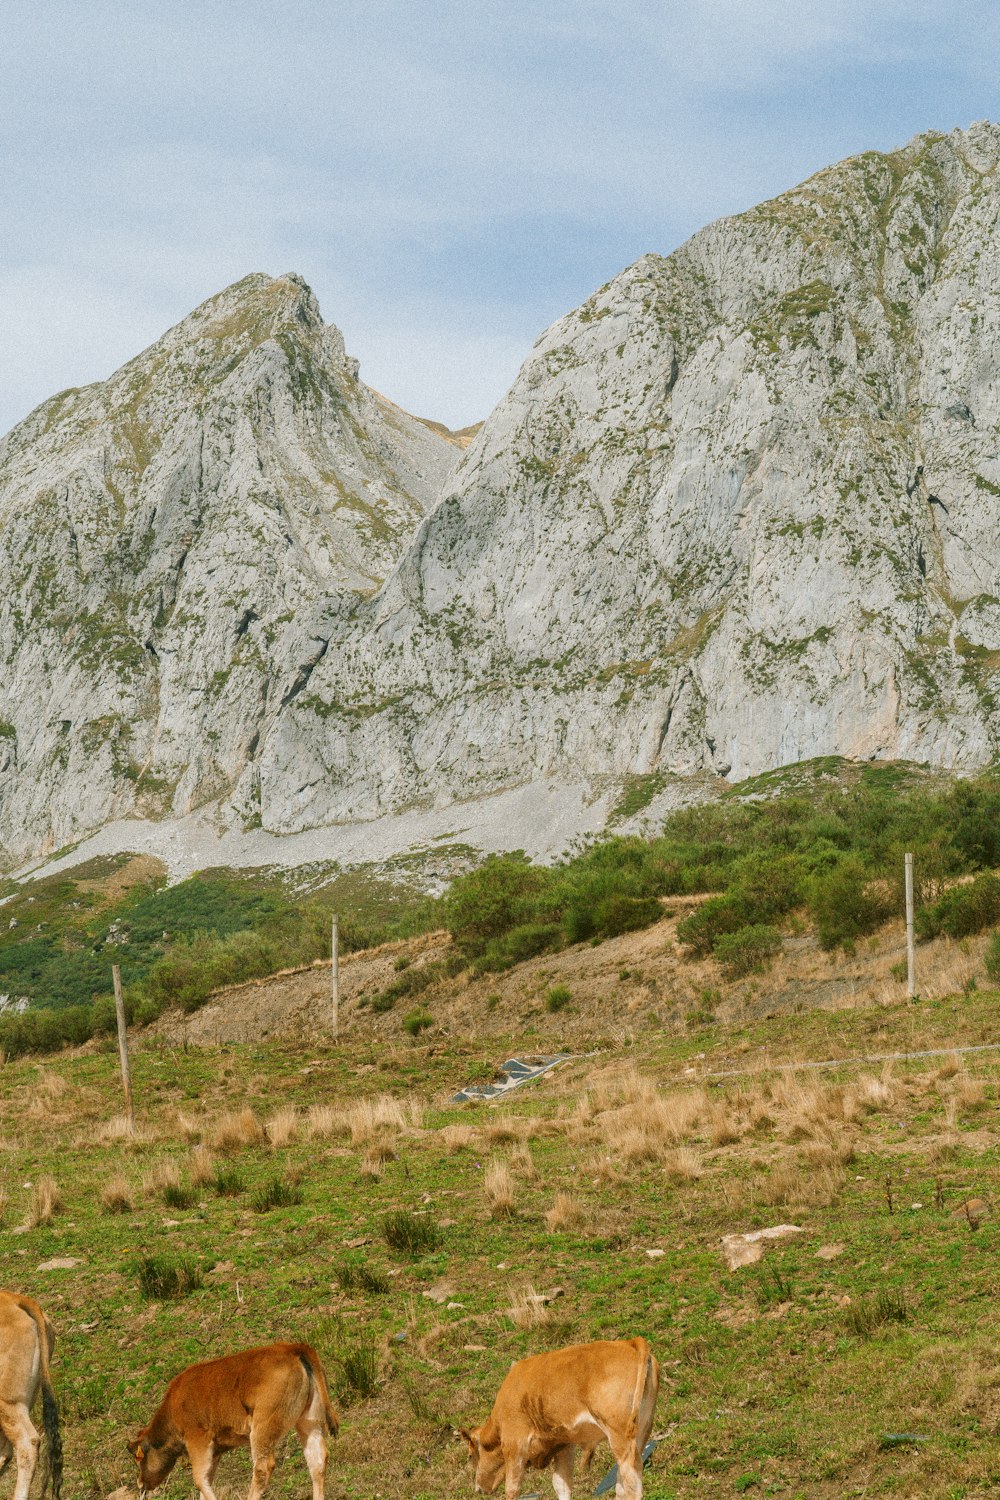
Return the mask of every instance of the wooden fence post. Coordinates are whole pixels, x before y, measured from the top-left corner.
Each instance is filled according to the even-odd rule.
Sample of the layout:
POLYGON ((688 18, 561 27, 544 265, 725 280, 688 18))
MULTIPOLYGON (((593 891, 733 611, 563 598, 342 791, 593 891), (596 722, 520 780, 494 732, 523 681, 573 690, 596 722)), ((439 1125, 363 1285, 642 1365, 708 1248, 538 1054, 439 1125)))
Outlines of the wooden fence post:
POLYGON ((913 853, 905 853, 906 945, 907 955, 907 994, 909 999, 913 999, 916 994, 914 927, 913 853))
POLYGON ((332 919, 331 952, 332 956, 331 973, 332 1029, 335 1041, 339 1036, 339 1008, 340 996, 339 973, 339 927, 338 916, 334 912, 332 919))
POLYGON ((112 967, 121 1073, 125 1100, 125 1112, 130 1128, 134 1127, 134 1116, 128 1048, 126 1022, 121 983, 120 967, 115 963, 112 967))

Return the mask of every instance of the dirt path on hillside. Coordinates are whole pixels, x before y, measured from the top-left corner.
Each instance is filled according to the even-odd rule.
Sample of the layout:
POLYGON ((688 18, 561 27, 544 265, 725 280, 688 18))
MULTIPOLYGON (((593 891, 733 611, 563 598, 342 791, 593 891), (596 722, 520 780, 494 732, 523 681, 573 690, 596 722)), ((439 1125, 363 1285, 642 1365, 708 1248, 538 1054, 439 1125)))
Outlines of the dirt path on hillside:
MULTIPOLYGON (((407 1043, 402 1021, 416 1007, 426 1011, 434 1022, 424 1038, 522 1035, 525 1050, 586 1050, 603 1038, 617 1047, 652 1029, 676 1033, 715 1021, 733 1025, 814 1009, 834 1011, 899 1003, 906 985, 891 972, 905 954, 903 924, 891 923, 860 945, 855 956, 823 953, 813 934, 805 931, 786 937, 783 950, 766 973, 727 984, 714 961, 685 959, 676 941, 676 924, 702 897, 669 900, 664 920, 643 931, 537 958, 499 975, 440 977, 418 994, 400 996, 386 1011, 372 1010, 371 1003, 404 975, 447 957, 452 947, 447 933, 434 933, 341 958, 341 1030, 346 1034, 366 1034, 388 1047, 407 1043), (557 985, 567 988, 571 997, 563 1010, 549 1011, 546 996, 557 985)), ((207 1005, 190 1016, 167 1015, 154 1028, 174 1041, 210 1045, 280 1036, 307 1038, 327 1033, 330 1022, 330 967, 328 962, 218 991, 207 1005)), ((981 973, 988 935, 958 943, 943 938, 918 947, 918 989, 925 1000, 959 993, 981 973)))

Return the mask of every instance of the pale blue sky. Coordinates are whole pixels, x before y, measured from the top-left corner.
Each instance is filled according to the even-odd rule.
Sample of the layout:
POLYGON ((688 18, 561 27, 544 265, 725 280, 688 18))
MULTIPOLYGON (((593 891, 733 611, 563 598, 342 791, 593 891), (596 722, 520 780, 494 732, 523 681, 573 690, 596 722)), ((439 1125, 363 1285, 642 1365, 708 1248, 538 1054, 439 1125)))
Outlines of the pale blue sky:
POLYGON ((252 270, 301 272, 315 288, 327 319, 340 325, 366 380, 415 412, 460 425, 488 414, 542 328, 646 250, 667 253, 704 223, 785 189, 827 163, 867 147, 892 148, 919 131, 998 117, 1000 6, 975 0, 661 0, 281 0, 5 0, 0 69, 0 432, 57 389, 103 377, 215 291, 252 270))

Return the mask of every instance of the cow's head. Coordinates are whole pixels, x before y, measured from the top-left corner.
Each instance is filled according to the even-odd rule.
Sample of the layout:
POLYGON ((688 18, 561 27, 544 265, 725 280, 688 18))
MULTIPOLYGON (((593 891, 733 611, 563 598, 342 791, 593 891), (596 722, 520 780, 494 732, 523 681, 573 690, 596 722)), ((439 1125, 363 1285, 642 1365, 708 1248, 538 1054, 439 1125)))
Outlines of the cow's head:
POLYGON ((136 1462, 138 1473, 138 1485, 140 1496, 157 1488, 166 1480, 176 1462, 180 1452, 167 1448, 161 1448, 151 1441, 147 1430, 143 1430, 128 1445, 128 1450, 136 1462))
POLYGON ((469 1449, 471 1457, 476 1465, 475 1493, 490 1494, 495 1490, 504 1474, 505 1464, 499 1436, 492 1424, 489 1422, 470 1431, 462 1429, 461 1434, 469 1449))

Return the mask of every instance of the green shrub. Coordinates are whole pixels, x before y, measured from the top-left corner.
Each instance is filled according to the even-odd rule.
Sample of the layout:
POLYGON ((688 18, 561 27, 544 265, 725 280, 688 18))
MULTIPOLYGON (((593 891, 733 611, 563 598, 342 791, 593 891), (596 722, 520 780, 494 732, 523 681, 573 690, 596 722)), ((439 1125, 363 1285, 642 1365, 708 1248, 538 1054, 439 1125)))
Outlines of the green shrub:
POLYGON ((987 975, 994 984, 1000 985, 1000 932, 995 932, 992 937, 985 956, 985 966, 987 975))
POLYGON ((417 1037, 424 1030, 429 1028, 433 1023, 433 1019, 427 1011, 419 1008, 410 1012, 405 1018, 403 1024, 404 1030, 412 1037, 417 1037))
POLYGON ((195 1189, 189 1185, 167 1184, 162 1191, 165 1204, 173 1208, 181 1210, 190 1209, 197 1201, 198 1195, 195 1189))
POLYGON ((261 1213, 277 1208, 293 1207, 302 1203, 304 1195, 301 1187, 278 1176, 273 1176, 254 1193, 251 1200, 254 1210, 261 1213))
POLYGON ((569 1005, 572 997, 570 989, 564 983, 552 987, 547 991, 545 999, 545 1007, 547 1012, 554 1013, 561 1011, 569 1005))
POLYGON ((315 1337, 316 1342, 325 1346, 328 1368, 332 1366, 337 1372, 333 1379, 334 1392, 341 1405, 350 1406, 356 1401, 369 1399, 377 1393, 381 1386, 379 1354, 373 1335, 349 1325, 342 1317, 327 1319, 315 1337))
POLYGON ((388 1246, 398 1252, 415 1258, 439 1247, 441 1241, 441 1234, 436 1224, 429 1217, 414 1215, 405 1209, 385 1214, 382 1221, 382 1232, 388 1246))
POLYGON ((979 875, 969 883, 953 886, 932 906, 924 908, 917 913, 915 924, 920 937, 931 938, 942 934, 954 938, 960 938, 978 933, 1000 921, 1000 877, 988 873, 979 875))
POLYGON ((734 932, 721 935, 716 942, 713 954, 720 963, 727 978, 734 979, 763 970, 768 960, 780 952, 782 943, 781 933, 776 927, 765 924, 756 924, 743 927, 734 932))
POLYGON ((859 1338, 867 1340, 881 1327, 890 1322, 901 1323, 907 1321, 909 1313, 902 1293, 891 1290, 881 1290, 873 1297, 862 1297, 851 1304, 845 1311, 845 1320, 849 1331, 859 1338))
POLYGON ((335 1269, 335 1276, 342 1289, 346 1291, 357 1290, 376 1295, 384 1295, 391 1289, 388 1277, 381 1271, 366 1264, 352 1261, 343 1261, 335 1269))
POLYGON ((175 1259, 162 1255, 142 1258, 138 1263, 137 1272, 141 1292, 149 1299, 164 1300, 182 1297, 202 1286, 202 1274, 196 1262, 186 1257, 175 1259))
POLYGON ((245 1189, 246 1184, 243 1175, 236 1166, 218 1166, 213 1177, 212 1185, 216 1194, 221 1197, 232 1197, 239 1196, 245 1189))
POLYGON ((489 946, 516 928, 535 919, 542 896, 555 882, 551 871, 529 864, 524 854, 492 855, 479 867, 457 880, 443 899, 442 905, 446 923, 454 941, 467 957, 474 958, 484 953, 489 946))
POLYGON ((514 928, 502 937, 490 942, 474 961, 472 966, 475 973, 495 972, 506 969, 540 954, 558 949, 563 944, 563 928, 557 923, 524 924, 514 928))
POLYGON ((819 942, 824 949, 830 950, 871 932, 891 915, 891 906, 887 896, 872 880, 870 873, 856 856, 847 856, 826 874, 818 877, 813 881, 809 894, 809 909, 816 923, 819 942))

